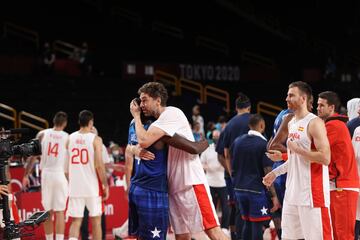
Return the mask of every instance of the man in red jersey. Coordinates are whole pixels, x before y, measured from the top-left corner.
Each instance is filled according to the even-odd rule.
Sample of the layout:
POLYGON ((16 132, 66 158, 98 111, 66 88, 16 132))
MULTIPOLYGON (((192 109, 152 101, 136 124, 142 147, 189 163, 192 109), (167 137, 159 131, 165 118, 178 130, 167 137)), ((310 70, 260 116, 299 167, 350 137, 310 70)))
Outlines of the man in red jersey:
POLYGON ((330 145, 331 155, 331 159, 329 167, 330 189, 330 208, 334 239, 336 240, 343 239, 354 239, 354 230, 356 218, 357 201, 359 190, 359 179, 356 161, 350 135, 346 125, 348 119, 347 116, 340 115, 338 114, 341 104, 339 97, 335 92, 327 91, 318 94, 318 104, 317 108, 318 116, 324 120, 330 145))

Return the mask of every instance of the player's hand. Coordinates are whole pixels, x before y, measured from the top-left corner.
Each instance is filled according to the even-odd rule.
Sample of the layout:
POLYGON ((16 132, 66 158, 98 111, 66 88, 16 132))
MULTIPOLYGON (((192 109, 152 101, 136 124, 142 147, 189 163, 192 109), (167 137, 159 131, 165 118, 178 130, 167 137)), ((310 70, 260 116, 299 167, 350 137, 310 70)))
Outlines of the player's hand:
POLYGON ((135 118, 136 116, 140 116, 141 110, 140 106, 137 103, 135 99, 133 99, 130 103, 130 111, 133 117, 135 118))
POLYGON ((22 188, 25 189, 29 186, 30 183, 29 178, 28 176, 24 176, 22 180, 22 188))
POLYGON ((282 153, 280 151, 276 150, 267 150, 269 151, 265 153, 267 157, 273 161, 280 161, 284 160, 282 158, 282 153))
POLYGON ((270 187, 275 180, 276 179, 276 175, 272 172, 267 173, 269 174, 265 174, 267 175, 263 177, 263 181, 262 181, 265 186, 270 187))
POLYGON ((139 157, 143 160, 153 160, 155 159, 155 155, 151 152, 146 150, 146 149, 141 148, 138 146, 136 146, 134 152, 135 150, 135 155, 139 157))
POLYGON ((287 147, 291 150, 290 151, 298 154, 302 154, 300 153, 301 149, 301 148, 296 142, 292 141, 288 141, 287 143, 287 147))
POLYGON ((109 186, 107 185, 103 187, 103 193, 102 200, 105 201, 109 198, 109 186))
POLYGON ((0 194, 8 196, 9 192, 8 186, 6 185, 0 185, 0 194))
POLYGON ((281 205, 277 197, 275 196, 271 198, 273 205, 273 206, 270 210, 270 212, 274 212, 280 208, 281 208, 281 205))

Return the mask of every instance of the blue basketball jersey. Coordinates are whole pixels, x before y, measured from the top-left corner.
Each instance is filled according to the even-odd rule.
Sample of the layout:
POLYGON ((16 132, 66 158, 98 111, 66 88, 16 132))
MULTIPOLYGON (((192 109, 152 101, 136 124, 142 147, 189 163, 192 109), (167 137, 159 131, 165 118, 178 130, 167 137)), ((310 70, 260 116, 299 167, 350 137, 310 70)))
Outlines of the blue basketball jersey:
MULTIPOLYGON (((146 149, 147 150, 155 154, 155 159, 151 160, 143 160, 135 157, 134 164, 134 174, 131 179, 131 183, 146 189, 162 192, 168 192, 167 177, 167 145, 158 142, 153 144, 153 145, 146 149)), ((137 140, 134 121, 131 121, 129 129, 129 144, 134 145, 138 144, 137 140)), ((143 126, 146 130, 151 124, 147 124, 143 126)))

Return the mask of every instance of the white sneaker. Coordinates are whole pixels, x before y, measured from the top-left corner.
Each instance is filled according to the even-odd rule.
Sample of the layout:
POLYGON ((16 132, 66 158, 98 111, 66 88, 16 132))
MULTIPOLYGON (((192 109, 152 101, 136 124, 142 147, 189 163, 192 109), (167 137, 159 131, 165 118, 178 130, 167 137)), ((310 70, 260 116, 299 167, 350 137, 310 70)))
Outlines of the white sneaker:
POLYGON ((114 237, 118 237, 123 238, 128 236, 128 220, 126 220, 126 222, 121 226, 117 228, 114 228, 112 231, 114 237))
POLYGON ((225 235, 229 238, 231 237, 230 231, 228 229, 224 228, 221 229, 225 235))

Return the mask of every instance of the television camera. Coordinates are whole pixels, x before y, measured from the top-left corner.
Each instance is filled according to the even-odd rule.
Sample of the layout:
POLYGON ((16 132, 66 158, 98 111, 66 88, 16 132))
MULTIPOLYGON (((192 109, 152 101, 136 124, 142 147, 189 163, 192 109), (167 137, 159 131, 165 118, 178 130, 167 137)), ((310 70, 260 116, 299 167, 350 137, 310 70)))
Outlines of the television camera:
MULTIPOLYGON (((9 158, 16 156, 24 157, 40 155, 41 153, 41 147, 40 143, 38 139, 33 139, 26 143, 16 144, 10 137, 15 134, 19 134, 28 133, 30 129, 22 128, 15 129, 5 130, 0 131, 0 184, 5 185, 9 184, 9 182, 6 178, 6 167, 8 164, 9 158)), ((16 223, 10 219, 10 212, 7 195, 1 195, 1 206, 3 214, 3 222, 5 226, 3 230, 3 239, 8 240, 21 237, 34 235, 31 233, 24 233, 25 231, 29 232, 31 226, 31 230, 32 230, 43 222, 49 217, 49 213, 44 211, 35 213, 26 220, 20 223, 16 223)))

